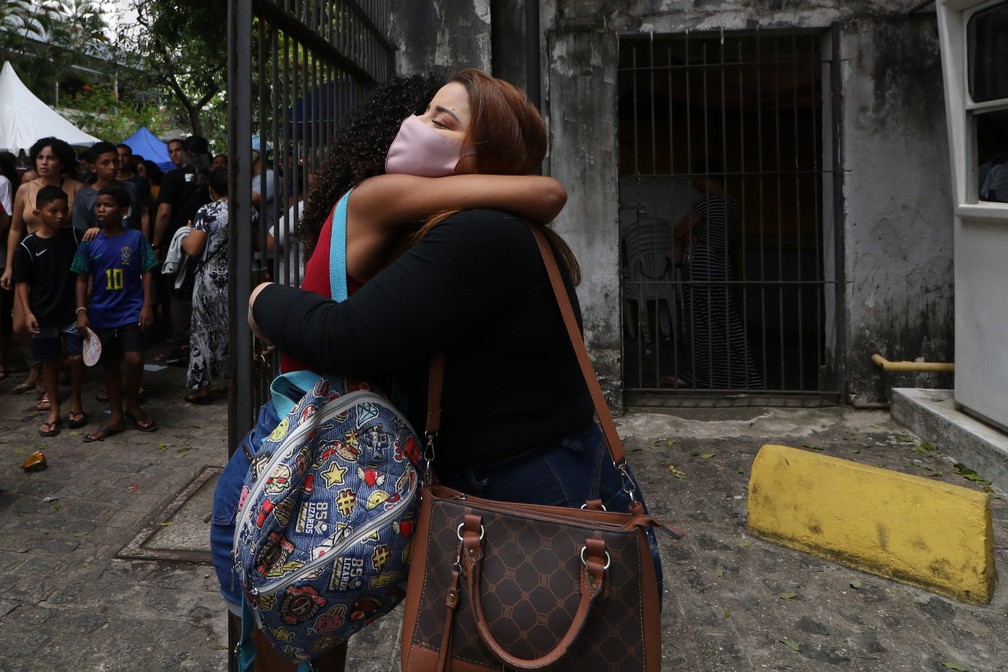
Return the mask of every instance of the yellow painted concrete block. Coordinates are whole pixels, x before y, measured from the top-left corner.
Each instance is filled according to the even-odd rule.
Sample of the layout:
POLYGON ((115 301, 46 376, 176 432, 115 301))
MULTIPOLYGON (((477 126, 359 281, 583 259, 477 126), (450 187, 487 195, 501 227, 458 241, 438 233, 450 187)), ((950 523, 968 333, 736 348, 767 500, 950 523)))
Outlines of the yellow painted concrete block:
POLYGON ((780 445, 764 445, 756 456, 751 473, 748 502, 750 530, 759 537, 970 603, 989 603, 996 581, 990 497, 987 493, 780 445))

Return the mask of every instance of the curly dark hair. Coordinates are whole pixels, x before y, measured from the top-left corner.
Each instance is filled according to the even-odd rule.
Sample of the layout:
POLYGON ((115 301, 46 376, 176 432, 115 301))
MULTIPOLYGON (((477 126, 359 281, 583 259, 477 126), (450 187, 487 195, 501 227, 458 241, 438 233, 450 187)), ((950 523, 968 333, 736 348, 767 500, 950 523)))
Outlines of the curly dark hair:
POLYGON ((38 156, 45 147, 50 147, 52 154, 61 162, 62 176, 75 176, 78 169, 78 163, 77 156, 73 148, 66 142, 60 139, 53 137, 45 137, 36 141, 31 147, 29 151, 30 167, 33 171, 36 167, 36 161, 38 156))
POLYGON ((337 137, 331 151, 315 171, 312 182, 305 195, 304 214, 295 233, 304 244, 308 257, 312 253, 324 223, 337 200, 347 191, 369 177, 384 174, 386 156, 403 120, 412 114, 421 114, 438 89, 445 84, 444 75, 428 73, 402 77, 393 77, 382 84, 364 101, 356 106, 337 137))
POLYGON ((20 183, 20 178, 17 171, 17 159, 15 155, 8 151, 0 151, 0 174, 7 178, 11 183, 13 191, 17 189, 20 183))

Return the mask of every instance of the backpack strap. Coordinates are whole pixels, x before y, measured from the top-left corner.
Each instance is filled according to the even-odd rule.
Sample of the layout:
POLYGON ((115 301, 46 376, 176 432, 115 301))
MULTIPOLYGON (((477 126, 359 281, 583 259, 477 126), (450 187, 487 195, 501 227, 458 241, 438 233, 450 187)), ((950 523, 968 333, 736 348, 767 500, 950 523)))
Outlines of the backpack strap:
MULTIPOLYGON (((346 222, 347 206, 350 190, 337 202, 332 215, 329 266, 331 298, 336 301, 345 301, 348 297, 346 265, 346 222)), ((278 376, 270 383, 270 392, 272 401, 279 417, 285 417, 321 377, 317 374, 307 370, 289 372, 278 376)))
POLYGON ((238 672, 252 672, 254 666, 255 652, 252 632, 253 634, 254 621, 252 613, 245 596, 243 594, 242 603, 241 632, 239 640, 235 648, 234 654, 238 672))
POLYGON ((352 189, 342 196, 335 207, 332 220, 329 264, 330 282, 330 298, 335 301, 345 301, 348 297, 346 262, 346 224, 348 199, 352 189))

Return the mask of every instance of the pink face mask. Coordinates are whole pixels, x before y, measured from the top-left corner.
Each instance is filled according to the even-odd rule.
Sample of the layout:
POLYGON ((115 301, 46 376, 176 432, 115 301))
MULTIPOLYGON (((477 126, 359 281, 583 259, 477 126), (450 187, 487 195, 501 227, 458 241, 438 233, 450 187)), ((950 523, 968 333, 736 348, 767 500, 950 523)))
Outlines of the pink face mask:
POLYGON ((404 174, 427 177, 440 177, 453 175, 460 156, 461 144, 440 134, 414 115, 404 120, 396 137, 389 148, 386 163, 386 172, 392 174, 404 174))

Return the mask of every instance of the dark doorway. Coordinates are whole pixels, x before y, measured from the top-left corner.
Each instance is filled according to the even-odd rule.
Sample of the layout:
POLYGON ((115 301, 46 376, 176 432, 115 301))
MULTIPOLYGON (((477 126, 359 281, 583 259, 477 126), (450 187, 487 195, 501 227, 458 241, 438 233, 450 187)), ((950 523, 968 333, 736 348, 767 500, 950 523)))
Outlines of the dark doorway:
POLYGON ((623 265, 624 385, 627 392, 795 394, 834 392, 836 385, 827 353, 827 339, 835 333, 833 199, 834 144, 828 95, 833 65, 822 35, 802 33, 721 33, 622 40, 619 69, 620 217, 623 265))

